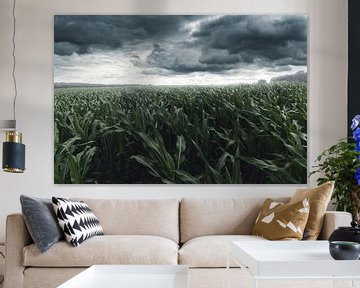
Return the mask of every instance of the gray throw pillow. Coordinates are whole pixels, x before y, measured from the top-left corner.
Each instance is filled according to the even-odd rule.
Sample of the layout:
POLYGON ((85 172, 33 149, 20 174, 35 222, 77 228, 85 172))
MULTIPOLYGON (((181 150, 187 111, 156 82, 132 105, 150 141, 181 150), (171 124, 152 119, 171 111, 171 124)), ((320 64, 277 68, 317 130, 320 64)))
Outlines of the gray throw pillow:
POLYGON ((46 251, 58 241, 64 238, 63 232, 59 225, 53 208, 51 199, 43 199, 25 196, 26 195, 21 195, 20 198, 22 209, 23 216, 25 220, 26 225, 32 238, 34 242, 42 253, 46 251))

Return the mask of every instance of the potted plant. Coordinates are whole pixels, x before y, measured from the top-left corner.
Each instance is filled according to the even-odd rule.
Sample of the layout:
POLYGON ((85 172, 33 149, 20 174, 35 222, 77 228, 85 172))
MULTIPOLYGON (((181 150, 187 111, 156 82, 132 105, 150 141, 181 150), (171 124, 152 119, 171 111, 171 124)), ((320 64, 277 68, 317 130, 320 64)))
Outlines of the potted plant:
POLYGON ((321 176, 316 180, 319 185, 329 181, 335 181, 335 186, 332 198, 334 201, 335 209, 339 211, 347 211, 352 213, 353 219, 359 223, 360 217, 360 115, 356 115, 352 121, 351 129, 353 130, 353 137, 355 141, 347 141, 347 139, 343 139, 338 143, 325 150, 317 157, 316 161, 318 165, 312 167, 316 169, 309 174, 311 175, 315 173, 320 173, 321 176))

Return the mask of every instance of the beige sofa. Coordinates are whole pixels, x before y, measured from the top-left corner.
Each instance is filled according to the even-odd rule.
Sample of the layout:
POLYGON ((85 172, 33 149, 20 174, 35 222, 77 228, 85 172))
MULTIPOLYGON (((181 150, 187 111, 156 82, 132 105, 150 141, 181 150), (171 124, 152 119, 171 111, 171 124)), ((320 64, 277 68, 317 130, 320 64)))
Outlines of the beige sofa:
MULTIPOLYGON (((227 251, 231 241, 237 240, 268 241, 263 238, 249 235, 264 199, 201 199, 185 198, 180 201, 176 199, 143 200, 113 200, 83 199, 90 207, 101 222, 105 235, 92 238, 75 248, 65 241, 59 242, 42 255, 32 241, 21 214, 10 214, 7 219, 6 236, 5 288, 48 288, 55 287, 90 266, 96 264, 168 264, 175 265, 179 264, 190 265, 190 288, 224 288, 227 279, 226 266, 226 259, 227 251)), ((323 229, 321 238, 326 239, 337 226, 350 224, 350 214, 343 212, 326 212, 323 229)), ((231 283, 233 287, 243 280, 242 271, 231 262, 231 283)))

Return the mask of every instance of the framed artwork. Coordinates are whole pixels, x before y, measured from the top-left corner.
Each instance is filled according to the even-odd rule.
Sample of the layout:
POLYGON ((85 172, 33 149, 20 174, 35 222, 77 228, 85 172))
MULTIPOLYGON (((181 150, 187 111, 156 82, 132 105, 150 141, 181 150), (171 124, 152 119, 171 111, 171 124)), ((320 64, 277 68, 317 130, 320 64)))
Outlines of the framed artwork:
POLYGON ((59 184, 302 184, 307 183, 307 15, 165 15, 55 15, 54 23, 54 183, 59 184))

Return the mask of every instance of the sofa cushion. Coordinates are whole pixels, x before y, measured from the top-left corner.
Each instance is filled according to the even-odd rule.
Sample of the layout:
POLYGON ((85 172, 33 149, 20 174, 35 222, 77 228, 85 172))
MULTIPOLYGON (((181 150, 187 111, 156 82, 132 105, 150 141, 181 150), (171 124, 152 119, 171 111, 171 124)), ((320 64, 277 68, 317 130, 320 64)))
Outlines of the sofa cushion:
POLYGON ((308 221, 305 228, 306 236, 304 240, 316 240, 319 236, 323 225, 323 221, 326 210, 331 198, 334 188, 335 181, 331 181, 323 184, 319 186, 313 188, 301 189, 297 189, 294 195, 290 200, 290 203, 294 203, 302 200, 306 198, 309 199, 310 207, 310 211, 308 221))
POLYGON ((53 245, 60 240, 64 238, 64 234, 58 223, 53 207, 51 199, 43 199, 21 195, 20 200, 23 216, 27 227, 30 234, 34 242, 38 247, 41 252, 45 252, 53 245))
MULTIPOLYGON (((218 268, 221 267, 226 267, 227 263, 227 257, 230 246, 232 241, 269 241, 262 237, 249 235, 215 235, 213 236, 203 236, 192 239, 185 243, 179 251, 179 264, 184 265, 188 265, 191 267, 201 268, 210 267, 218 268)), ((230 267, 240 267, 234 261, 230 261, 230 267)))
MULTIPOLYGON (((180 220, 181 242, 184 243, 189 240, 196 237, 208 235, 250 235, 262 203, 263 205, 264 198, 258 199, 204 199, 186 198, 181 200, 180 213, 180 220)), ((276 200, 287 202, 289 198, 282 198, 276 200)))
POLYGON ((53 288, 58 287, 66 281, 87 269, 87 267, 83 267, 73 268, 74 267, 66 268, 57 268, 59 267, 48 268, 40 267, 42 268, 34 267, 30 267, 24 270, 24 280, 22 288, 53 288))
POLYGON ((252 232, 253 235, 262 236, 270 240, 301 240, 303 236, 305 227, 309 216, 309 207, 310 209, 308 198, 295 203, 288 203, 286 204, 267 198, 264 203, 260 211, 252 232))
POLYGON ((102 226, 105 235, 150 235, 166 237, 177 242, 179 241, 179 199, 141 199, 137 200, 123 199, 91 199, 75 198, 74 200, 80 200, 85 202, 93 212, 99 220, 102 226))
POLYGON ((63 230, 65 235, 65 239, 74 246, 78 246, 88 239, 95 236, 103 235, 103 230, 98 219, 96 217, 92 211, 87 205, 86 203, 79 201, 71 201, 67 199, 63 198, 56 197, 52 197, 53 206, 60 226, 63 230))
POLYGON ((155 236, 129 235, 106 235, 102 236, 96 236, 86 241, 81 245, 75 248, 66 241, 57 242, 51 249, 42 254, 40 252, 34 244, 24 247, 23 254, 23 261, 25 266, 48 267, 86 267, 97 264, 141 264, 145 265, 152 264, 167 264, 176 265, 178 258, 178 244, 171 240, 163 237, 155 236))

